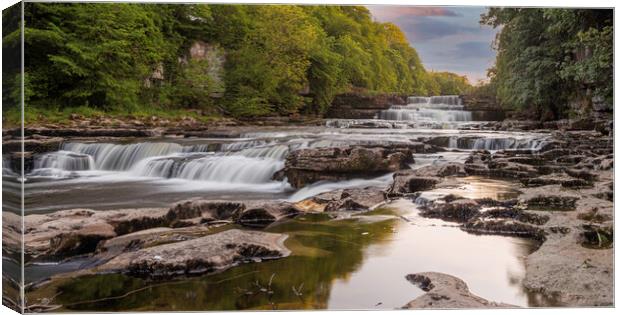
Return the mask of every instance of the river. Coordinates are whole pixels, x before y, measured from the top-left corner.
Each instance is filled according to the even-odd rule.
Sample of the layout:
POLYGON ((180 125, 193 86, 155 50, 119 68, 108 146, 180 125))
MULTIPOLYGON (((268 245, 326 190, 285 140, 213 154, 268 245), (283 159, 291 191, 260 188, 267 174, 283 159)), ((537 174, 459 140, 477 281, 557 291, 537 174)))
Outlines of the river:
MULTIPOLYGON (((397 199, 370 212, 362 213, 341 212, 334 218, 324 214, 308 214, 270 226, 266 230, 290 234, 286 244, 294 254, 284 259, 242 265, 214 275, 157 283, 122 275, 100 275, 84 277, 62 284, 58 300, 69 310, 185 310, 326 308, 331 309, 391 309, 400 307, 424 292, 404 279, 407 274, 426 271, 444 272, 463 279, 475 294, 490 300, 522 306, 537 306, 538 299, 524 290, 521 284, 524 274, 524 257, 534 250, 531 241, 512 237, 472 235, 463 231, 455 224, 418 216, 416 201, 411 199, 397 199), (246 294, 257 281, 266 285, 271 279, 273 295, 246 294), (301 298, 291 286, 304 292, 301 298)), ((287 154, 297 149, 359 145, 396 145, 431 140, 449 151, 430 154, 415 154, 411 168, 456 161, 463 162, 471 150, 534 149, 545 143, 549 135, 540 133, 485 131, 475 129, 477 125, 489 119, 498 119, 497 115, 466 111, 456 96, 410 97, 407 106, 395 106, 379 113, 372 120, 328 120, 324 126, 243 128, 235 137, 199 138, 168 137, 112 142, 68 141, 62 144, 61 150, 40 155, 35 159, 33 170, 26 176, 25 214, 48 213, 63 209, 84 208, 99 210, 156 207, 168 207, 171 203, 190 198, 237 200, 263 199, 297 201, 331 190, 355 187, 385 187, 392 182, 392 174, 334 182, 319 182, 296 190, 285 180, 276 180, 273 175, 284 167, 287 154)), ((456 194, 470 198, 489 197, 500 200, 518 196, 519 183, 474 177, 459 178, 459 186, 424 193, 417 199, 456 194)), ((26 267, 26 282, 39 280, 50 275, 82 268, 82 264, 70 261, 59 263, 31 264, 26 267)), ((5 199, 11 196, 10 185, 5 191, 5 199)))

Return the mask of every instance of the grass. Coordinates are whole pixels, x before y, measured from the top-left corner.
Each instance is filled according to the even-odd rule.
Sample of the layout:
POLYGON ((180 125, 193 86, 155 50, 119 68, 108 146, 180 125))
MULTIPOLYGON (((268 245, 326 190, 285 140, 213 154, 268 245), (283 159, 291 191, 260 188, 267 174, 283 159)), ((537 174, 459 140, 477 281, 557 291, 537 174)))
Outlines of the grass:
MULTIPOLYGON (((24 120, 25 126, 30 127, 39 126, 45 124, 51 124, 68 125, 71 121, 71 115, 74 114, 81 116, 87 119, 102 117, 113 119, 128 120, 135 120, 148 119, 153 116, 163 119, 174 121, 181 120, 186 117, 190 117, 195 119, 200 122, 207 123, 215 121, 222 118, 222 115, 210 113, 205 115, 200 113, 200 111, 195 109, 165 109, 153 107, 142 107, 132 110, 112 110, 106 111, 86 106, 77 106, 79 107, 52 108, 26 107, 24 114, 24 120)), ((3 110, 2 116, 3 128, 14 128, 20 126, 21 115, 20 108, 13 108, 3 110)))

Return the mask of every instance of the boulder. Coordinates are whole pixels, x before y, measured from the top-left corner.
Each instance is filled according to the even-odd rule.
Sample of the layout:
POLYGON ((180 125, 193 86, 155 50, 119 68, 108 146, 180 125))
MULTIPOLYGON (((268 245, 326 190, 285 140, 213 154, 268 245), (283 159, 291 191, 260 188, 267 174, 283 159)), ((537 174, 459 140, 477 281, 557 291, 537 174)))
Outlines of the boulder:
POLYGON ((410 149, 404 149, 385 147, 355 147, 302 149, 291 152, 287 157, 283 173, 293 187, 300 188, 311 183, 323 180, 335 181, 360 177, 372 177, 406 168, 414 161, 410 149))
POLYGON ((241 210, 238 216, 235 217, 235 222, 244 226, 256 228, 263 228, 274 222, 287 218, 293 217, 300 213, 300 210, 290 203, 282 201, 254 201, 254 202, 245 202, 245 209, 241 210))
POLYGON ((382 189, 375 187, 367 187, 365 188, 361 188, 341 189, 320 194, 301 201, 296 204, 297 207, 306 211, 322 212, 325 211, 340 211, 344 210, 349 211, 365 211, 370 209, 385 201, 385 194, 382 189))
POLYGON ((462 176, 466 175, 464 164, 458 163, 447 163, 442 165, 431 165, 412 170, 404 170, 396 172, 393 176, 393 182, 387 190, 387 197, 396 197, 411 193, 432 189, 441 181, 441 177, 454 176, 462 176))

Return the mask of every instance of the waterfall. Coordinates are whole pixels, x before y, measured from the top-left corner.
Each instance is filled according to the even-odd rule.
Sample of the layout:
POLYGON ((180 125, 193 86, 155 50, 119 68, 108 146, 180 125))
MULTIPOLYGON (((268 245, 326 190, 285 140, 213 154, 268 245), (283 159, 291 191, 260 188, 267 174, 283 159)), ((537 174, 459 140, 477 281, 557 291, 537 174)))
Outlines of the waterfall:
MULTIPOLYGON (((35 174, 66 174, 58 171, 95 170, 122 171, 134 175, 144 177, 174 178, 191 180, 233 183, 264 183, 271 182, 273 174, 284 167, 284 160, 291 148, 285 144, 276 144, 272 141, 254 140, 220 144, 201 144, 184 146, 174 143, 147 142, 143 143, 127 144, 97 143, 68 143, 63 145, 63 151, 54 152, 41 156, 35 163, 35 174), (44 171, 52 168, 57 172, 44 171), (218 150, 213 150, 215 145, 219 146, 218 150)), ((308 145, 308 140, 297 145, 308 145)))
POLYGON ((251 158, 265 158, 277 160, 284 160, 286 156, 289 152, 289 145, 274 145, 276 146, 271 146, 251 148, 244 149, 237 152, 233 152, 232 154, 245 156, 251 158))
POLYGON ((34 169, 57 169, 67 171, 81 171, 94 169, 95 164, 92 156, 85 154, 81 154, 68 151, 59 151, 45 154, 36 158, 34 162, 34 169))
POLYGON ((448 137, 448 147, 451 148, 471 150, 487 150, 491 151, 500 150, 520 149, 539 150, 545 142, 545 139, 540 139, 524 138, 522 139, 510 137, 504 138, 488 138, 480 137, 480 138, 468 136, 463 137, 455 136, 448 137))
POLYGON ((390 109, 379 112, 379 119, 392 120, 416 121, 425 122, 464 122, 471 121, 472 117, 471 111, 457 110, 431 109, 408 106, 406 107, 401 107, 397 109, 390 109))
POLYGON ((408 104, 435 104, 454 105, 458 105, 458 106, 462 105, 462 99, 457 95, 444 95, 442 96, 433 96, 429 97, 413 96, 408 97, 408 104))
POLYGON ((3 156, 2 159, 2 175, 5 176, 16 176, 17 174, 12 170, 11 165, 11 161, 9 157, 7 156, 3 156))
POLYGON ((63 150, 65 150, 92 156, 95 162, 96 169, 103 170, 115 170, 119 171, 128 170, 138 162, 148 157, 163 156, 182 151, 182 146, 175 143, 167 143, 145 142, 146 143, 122 144, 100 143, 68 143, 63 145, 63 150))
POLYGON ((459 96, 455 95, 448 95, 446 96, 436 96, 428 97, 412 96, 408 98, 408 104, 405 106, 395 105, 386 110, 380 111, 377 118, 386 120, 407 121, 426 122, 430 123, 439 122, 467 122, 472 120, 472 112, 463 110, 462 102, 459 96))
POLYGON ((193 180, 216 181, 234 183, 263 183, 271 181, 274 173, 284 167, 284 162, 270 159, 254 159, 241 156, 218 156, 203 158, 191 161, 181 167, 176 177, 180 178, 193 180))
POLYGON ((252 158, 236 155, 210 155, 197 158, 186 158, 179 156, 148 159, 138 164, 132 169, 132 173, 139 176, 186 179, 187 180, 206 181, 230 183, 241 183, 254 184, 271 182, 273 174, 284 167, 284 161, 267 158, 252 158))

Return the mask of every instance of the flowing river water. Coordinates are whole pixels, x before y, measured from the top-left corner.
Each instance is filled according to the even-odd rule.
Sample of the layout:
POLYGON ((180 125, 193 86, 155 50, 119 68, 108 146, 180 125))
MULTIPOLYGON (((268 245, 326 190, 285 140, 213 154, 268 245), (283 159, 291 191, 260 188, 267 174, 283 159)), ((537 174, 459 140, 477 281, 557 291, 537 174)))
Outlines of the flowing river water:
MULTIPOLYGON (((282 259, 241 265, 217 274, 165 282, 153 282, 122 275, 97 275, 83 277, 61 284, 57 300, 69 310, 193 310, 327 308, 332 309, 391 309, 400 307, 424 292, 404 279, 407 274, 428 271, 444 272, 464 279, 473 293, 490 300, 522 306, 537 306, 540 302, 536 296, 525 291, 521 284, 524 274, 524 257, 534 250, 531 241, 513 237, 472 235, 461 230, 453 223, 418 217, 416 200, 398 199, 367 213, 338 213, 336 219, 325 214, 308 214, 272 225, 266 230, 289 234, 286 244, 294 254, 282 259), (257 283, 266 284, 271 280, 273 295, 246 294, 257 283), (294 293, 302 290, 303 297, 294 293)), ((331 120, 324 127, 249 128, 230 138, 187 138, 169 137, 121 142, 67 141, 59 151, 43 154, 35 159, 33 170, 27 175, 25 204, 26 214, 47 213, 63 209, 86 208, 99 210, 150 207, 168 207, 171 203, 190 198, 238 200, 270 199, 299 201, 320 193, 342 188, 375 186, 386 187, 392 181, 392 174, 334 182, 320 182, 295 190, 285 180, 274 180, 272 175, 284 167, 286 155, 296 149, 363 144, 394 145, 436 139, 450 151, 431 154, 415 154, 412 168, 453 161, 464 161, 472 149, 535 149, 546 141, 547 135, 538 133, 483 131, 467 128, 481 120, 498 118, 495 114, 473 113, 464 110, 458 97, 410 97, 408 106, 396 106, 381 112, 372 120, 331 120), (361 128, 370 124, 378 128, 361 128)), ((452 193, 471 198, 509 199, 518 196, 518 183, 466 176, 453 188, 423 193, 417 201, 452 193)), ((82 268, 89 262, 80 260, 26 265, 26 282, 37 281, 54 274, 82 268)), ((11 198, 9 185, 5 189, 5 198, 11 198)))

